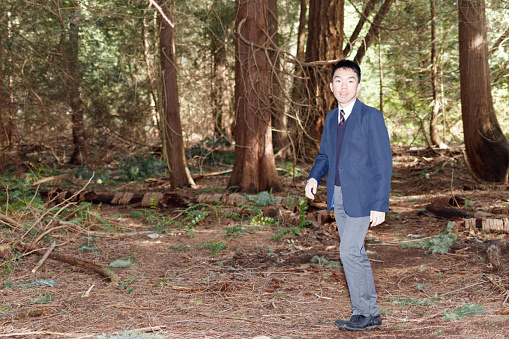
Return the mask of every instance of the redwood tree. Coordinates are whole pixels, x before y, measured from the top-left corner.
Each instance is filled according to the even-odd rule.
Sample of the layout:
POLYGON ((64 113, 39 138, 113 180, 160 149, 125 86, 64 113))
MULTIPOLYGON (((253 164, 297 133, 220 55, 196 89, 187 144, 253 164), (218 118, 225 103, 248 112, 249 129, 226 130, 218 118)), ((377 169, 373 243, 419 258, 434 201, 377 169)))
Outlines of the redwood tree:
POLYGON ((277 175, 272 145, 270 96, 271 82, 271 72, 270 63, 265 49, 270 46, 270 41, 268 24, 269 0, 236 0, 236 27, 235 38, 236 42, 235 85, 235 102, 236 118, 235 141, 235 159, 232 173, 229 183, 229 187, 236 186, 243 192, 257 192, 268 190, 279 191, 282 187, 277 175))
POLYGON ((81 96, 81 90, 82 78, 80 73, 78 56, 79 40, 79 28, 80 20, 78 4, 70 3, 66 4, 72 8, 71 13, 71 20, 69 25, 68 38, 66 42, 66 53, 65 53, 68 76, 67 82, 69 90, 69 103, 71 108, 72 132, 74 149, 70 162, 77 165, 82 165, 87 162, 88 154, 88 146, 85 132, 84 117, 84 105, 81 96))
MULTIPOLYGON (((305 58, 306 62, 310 63, 318 61, 337 61, 343 57, 342 51, 343 47, 344 0, 310 0, 309 5, 308 34, 306 54, 305 58)), ((302 115, 308 118, 304 121, 304 127, 310 138, 305 139, 304 145, 306 154, 315 154, 318 150, 324 123, 326 113, 335 106, 335 99, 331 94, 329 86, 331 74, 330 74, 330 65, 326 64, 319 66, 311 66, 306 69, 308 76, 306 84, 310 96, 309 109, 302 115)))
MULTIPOLYGON (((162 129, 165 157, 168 163, 170 181, 170 185, 175 188, 177 187, 194 186, 194 182, 186 163, 179 108, 177 76, 175 50, 174 29, 159 12, 158 18, 160 23, 160 56, 163 84, 163 109, 164 119, 162 119, 162 129)), ((167 17, 171 19, 170 12, 163 4, 162 9, 167 17)))
POLYGON ((437 54, 436 49, 437 49, 436 32, 436 19, 435 0, 430 0, 431 32, 431 52, 432 90, 433 100, 430 118, 430 125, 429 129, 431 142, 434 146, 442 147, 442 143, 438 134, 437 127, 439 109, 440 109, 439 97, 438 78, 437 54))
POLYGON ((488 55, 485 9, 485 0, 460 0, 458 4, 459 14, 459 38, 460 76, 462 115, 466 151, 471 169, 483 180, 495 182, 503 180, 507 173, 509 165, 509 144, 498 123, 492 99, 488 55))

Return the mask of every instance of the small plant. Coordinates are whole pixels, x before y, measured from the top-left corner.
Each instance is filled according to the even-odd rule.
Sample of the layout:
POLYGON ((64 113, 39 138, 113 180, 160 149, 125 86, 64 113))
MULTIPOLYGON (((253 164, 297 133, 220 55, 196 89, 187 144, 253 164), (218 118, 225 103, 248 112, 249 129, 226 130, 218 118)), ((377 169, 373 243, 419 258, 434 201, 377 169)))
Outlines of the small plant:
POLYGON ((296 166, 295 166, 293 162, 284 162, 286 163, 282 164, 282 167, 285 171, 285 176, 289 177, 293 177, 298 178, 302 176, 302 171, 300 167, 296 166))
POLYGON ((468 304, 458 307, 451 311, 444 311, 444 315, 441 319, 448 320, 458 320, 462 319, 462 317, 470 315, 473 315, 477 314, 478 315, 486 313, 482 304, 476 304, 470 303, 472 304, 468 304))
POLYGON ((454 224, 453 222, 448 222, 446 229, 438 236, 418 242, 408 243, 404 243, 400 245, 404 248, 421 248, 425 249, 430 250, 435 254, 436 253, 443 254, 448 252, 453 244, 457 242, 457 234, 452 233, 454 224))
POLYGON ((176 245, 172 245, 168 248, 174 249, 178 251, 190 251, 191 249, 189 245, 182 245, 180 246, 176 245))
POLYGON ((264 225, 269 226, 274 225, 278 225, 278 221, 271 217, 265 216, 263 216, 263 213, 260 213, 251 219, 250 225, 264 225))
POLYGON ((423 284, 415 283, 414 286, 415 286, 417 290, 424 291, 428 286, 428 284, 423 284))
POLYGON ((288 234, 293 233, 293 235, 298 236, 300 235, 300 232, 303 228, 312 223, 310 220, 306 220, 305 217, 308 207, 306 199, 299 198, 296 203, 296 206, 298 210, 299 216, 299 224, 296 226, 292 225, 288 227, 282 229, 277 232, 271 239, 273 240, 277 240, 288 234))
POLYGON ((395 305, 402 307, 409 305, 418 306, 429 306, 434 305, 434 303, 429 301, 423 300, 418 299, 416 300, 410 298, 400 299, 402 298, 397 298, 393 300, 392 304, 395 305))
POLYGON ((244 234, 251 233, 259 229, 260 228, 254 227, 246 227, 242 224, 239 224, 232 227, 222 229, 226 231, 225 239, 226 238, 235 238, 243 236, 244 234))
POLYGON ((130 257, 125 259, 119 259, 112 262, 108 265, 109 267, 116 268, 125 268, 133 266, 133 262, 137 261, 137 259, 133 256, 130 257))
POLYGON ((0 306, 0 313, 4 313, 10 310, 13 307, 8 303, 2 306, 0 306))
POLYGON ((329 260, 323 257, 317 256, 315 256, 311 259, 311 263, 319 265, 326 265, 327 268, 331 268, 340 267, 342 266, 338 263, 333 261, 329 261, 329 260))
POLYGON ((127 294, 128 294, 132 293, 134 289, 130 287, 132 284, 138 280, 136 277, 131 277, 133 278, 128 278, 122 281, 120 285, 120 287, 122 290, 126 290, 127 294))
POLYGON ((53 298, 51 294, 47 295, 35 298, 30 298, 30 302, 36 304, 46 304, 51 302, 52 300, 53 302, 53 298))
POLYGON ((1 263, 0 264, 0 269, 2 269, 2 274, 5 278, 6 277, 10 274, 9 273, 19 269, 18 266, 22 267, 22 260, 23 256, 20 252, 15 252, 15 253, 11 255, 9 259, 1 263))
POLYGON ((203 249, 207 249, 212 253, 210 254, 215 255, 225 247, 226 247, 226 244, 224 242, 217 240, 212 240, 208 241, 199 245, 198 247, 203 249))

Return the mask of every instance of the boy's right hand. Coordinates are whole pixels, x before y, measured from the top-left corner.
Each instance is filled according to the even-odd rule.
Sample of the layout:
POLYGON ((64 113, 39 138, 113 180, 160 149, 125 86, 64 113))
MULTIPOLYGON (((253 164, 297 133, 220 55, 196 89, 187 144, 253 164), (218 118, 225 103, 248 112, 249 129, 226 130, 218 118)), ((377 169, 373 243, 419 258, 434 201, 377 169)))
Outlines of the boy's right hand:
POLYGON ((316 179, 312 178, 310 178, 307 182, 305 189, 305 193, 306 197, 312 200, 314 200, 315 195, 317 191, 317 189, 318 183, 316 179))

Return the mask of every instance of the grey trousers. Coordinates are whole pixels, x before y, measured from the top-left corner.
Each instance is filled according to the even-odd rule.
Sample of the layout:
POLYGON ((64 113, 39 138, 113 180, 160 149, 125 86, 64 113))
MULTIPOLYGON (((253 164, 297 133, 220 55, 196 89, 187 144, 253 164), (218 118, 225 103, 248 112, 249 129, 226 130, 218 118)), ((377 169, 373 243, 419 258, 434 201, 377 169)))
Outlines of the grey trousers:
POLYGON ((340 186, 336 186, 334 194, 334 209, 335 217, 340 238, 340 258, 342 263, 346 278, 351 300, 351 307, 353 311, 353 315, 375 316, 379 315, 377 302, 377 298, 371 266, 365 250, 364 243, 365 238, 370 222, 370 216, 356 218, 348 216, 344 210, 342 192, 340 186))

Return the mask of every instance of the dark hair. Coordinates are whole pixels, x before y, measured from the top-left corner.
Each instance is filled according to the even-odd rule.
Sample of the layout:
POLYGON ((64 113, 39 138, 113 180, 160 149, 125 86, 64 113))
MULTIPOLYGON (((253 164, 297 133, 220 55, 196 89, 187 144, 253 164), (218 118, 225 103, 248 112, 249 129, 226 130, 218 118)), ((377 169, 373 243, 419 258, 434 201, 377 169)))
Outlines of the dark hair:
POLYGON ((358 80, 360 84, 361 78, 361 70, 358 64, 353 61, 352 61, 344 59, 336 63, 332 70, 331 81, 332 82, 333 82, 333 78, 336 70, 341 68, 344 69, 350 69, 354 71, 358 76, 358 80))

